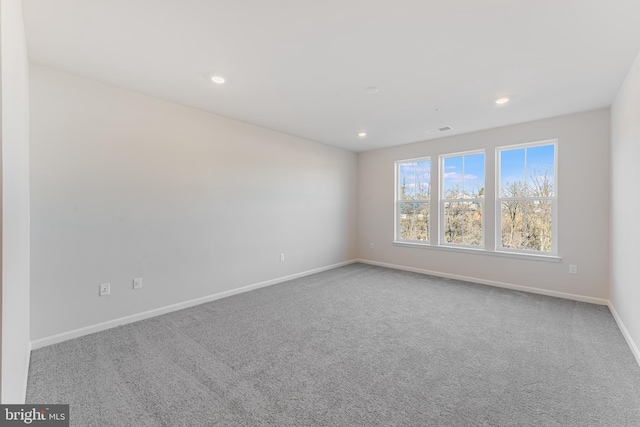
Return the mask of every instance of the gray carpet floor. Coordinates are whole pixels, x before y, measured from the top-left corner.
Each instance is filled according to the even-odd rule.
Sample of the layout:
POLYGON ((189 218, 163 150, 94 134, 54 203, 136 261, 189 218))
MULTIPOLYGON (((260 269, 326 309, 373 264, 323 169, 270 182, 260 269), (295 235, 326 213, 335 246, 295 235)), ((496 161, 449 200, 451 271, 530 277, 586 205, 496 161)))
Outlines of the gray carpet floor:
POLYGON ((359 264, 352 265, 264 288, 36 350, 32 353, 27 396, 29 403, 70 403, 72 426, 595 426, 640 426, 640 370, 607 307, 588 304, 359 264))

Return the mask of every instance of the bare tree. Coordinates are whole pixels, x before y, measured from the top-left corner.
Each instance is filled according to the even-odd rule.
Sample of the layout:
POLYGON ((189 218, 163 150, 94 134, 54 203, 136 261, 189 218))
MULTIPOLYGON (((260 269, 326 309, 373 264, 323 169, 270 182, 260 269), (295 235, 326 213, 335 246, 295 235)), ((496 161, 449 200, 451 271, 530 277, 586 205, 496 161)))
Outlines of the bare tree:
POLYGON ((400 234, 402 238, 414 240, 420 240, 425 241, 429 239, 430 231, 429 205, 430 191, 429 183, 419 179, 414 185, 413 196, 407 190, 408 186, 406 182, 406 177, 403 177, 403 181, 400 188, 401 194, 400 193, 401 207, 400 205, 401 225, 400 234))
POLYGON ((551 202, 545 198, 552 197, 554 193, 554 182, 548 166, 533 168, 526 183, 520 181, 508 182, 500 189, 502 198, 517 198, 521 200, 507 200, 502 202, 502 245, 509 248, 528 249, 542 251, 550 251, 552 242, 552 210, 551 202))
POLYGON ((444 203, 444 235, 445 241, 449 243, 479 245, 482 243, 482 211, 481 206, 475 199, 484 195, 484 188, 473 189, 470 195, 457 185, 448 190, 445 195, 445 198, 451 200, 444 203))

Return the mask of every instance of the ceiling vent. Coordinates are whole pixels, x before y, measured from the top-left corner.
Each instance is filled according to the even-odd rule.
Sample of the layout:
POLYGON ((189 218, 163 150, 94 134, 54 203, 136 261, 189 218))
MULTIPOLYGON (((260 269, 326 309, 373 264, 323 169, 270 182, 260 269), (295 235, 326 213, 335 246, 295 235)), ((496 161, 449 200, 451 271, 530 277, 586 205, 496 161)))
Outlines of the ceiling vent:
POLYGON ((442 132, 448 131, 452 129, 450 126, 445 126, 440 128, 428 130, 427 129, 426 133, 433 134, 437 133, 442 132))

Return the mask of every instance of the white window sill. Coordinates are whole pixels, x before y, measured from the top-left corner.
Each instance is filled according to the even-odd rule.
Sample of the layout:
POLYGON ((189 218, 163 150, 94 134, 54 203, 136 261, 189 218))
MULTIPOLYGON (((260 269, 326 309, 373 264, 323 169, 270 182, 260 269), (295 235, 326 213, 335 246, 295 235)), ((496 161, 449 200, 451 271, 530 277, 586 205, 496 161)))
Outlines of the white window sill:
POLYGON ((550 255, 545 255, 522 253, 502 251, 493 251, 482 248, 470 248, 447 246, 426 244, 424 243, 416 243, 393 241, 394 246, 415 248, 436 250, 463 253, 473 253, 483 255, 522 259, 549 262, 561 262, 562 258, 560 256, 550 255))

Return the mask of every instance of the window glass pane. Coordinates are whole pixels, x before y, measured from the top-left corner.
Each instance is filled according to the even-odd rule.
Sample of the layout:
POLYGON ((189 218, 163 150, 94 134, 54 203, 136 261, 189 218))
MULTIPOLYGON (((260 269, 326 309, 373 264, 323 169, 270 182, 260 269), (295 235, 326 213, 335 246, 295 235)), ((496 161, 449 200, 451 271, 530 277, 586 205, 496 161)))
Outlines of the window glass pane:
POLYGON ((552 247, 551 226, 552 226, 551 201, 537 201, 525 202, 526 224, 526 249, 547 252, 551 251, 552 247))
POLYGON ((415 213, 415 225, 416 239, 423 241, 428 241, 430 232, 429 227, 429 203, 420 203, 416 204, 415 213))
POLYGON ((430 198, 430 180, 431 166, 429 160, 424 160, 416 163, 415 166, 416 183, 415 194, 416 199, 420 199, 424 200, 430 198))
POLYGON ((504 150, 500 152, 500 197, 520 197, 524 196, 525 174, 525 149, 504 150))
POLYGON ((554 172, 554 145, 547 145, 528 148, 526 154, 527 158, 526 162, 527 170, 527 187, 529 191, 529 196, 534 197, 549 197, 553 196, 555 179, 554 172))
POLYGON ((463 230, 463 243, 470 245, 482 245, 482 205, 477 202, 464 202, 464 208, 465 224, 463 230))
POLYGON ((414 216, 414 208, 412 203, 400 203, 400 238, 403 239, 415 240, 416 236, 414 216))
POLYGON ((464 194, 473 197, 480 197, 484 195, 484 154, 482 153, 469 155, 464 156, 464 172, 463 176, 464 182, 464 194))
POLYGON ((398 184, 400 188, 398 197, 402 200, 413 199, 415 196, 415 162, 409 163, 399 163, 399 180, 398 184))
POLYGON ((522 201, 505 201, 501 203, 502 242, 502 246, 506 248, 517 249, 524 249, 525 245, 524 206, 522 201))
POLYGON ((444 238, 447 243, 452 243, 463 244, 463 233, 465 209, 463 202, 446 202, 444 209, 444 238))
POLYGON ((400 222, 401 220, 400 235, 401 239, 425 241, 429 240, 429 203, 424 203, 410 202, 400 203, 400 222))
POLYGON ((444 158, 443 169, 442 173, 443 179, 443 193, 445 198, 458 198, 458 195, 462 193, 464 180, 463 165, 463 160, 462 156, 457 157, 444 158))

